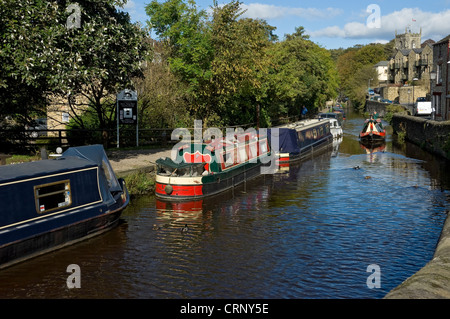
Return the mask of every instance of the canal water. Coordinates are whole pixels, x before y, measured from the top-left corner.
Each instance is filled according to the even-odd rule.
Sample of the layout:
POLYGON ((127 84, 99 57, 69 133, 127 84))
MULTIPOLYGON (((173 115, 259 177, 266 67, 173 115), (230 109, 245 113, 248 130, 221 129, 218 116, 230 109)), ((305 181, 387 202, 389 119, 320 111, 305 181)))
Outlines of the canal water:
POLYGON ((310 158, 282 173, 262 176, 225 194, 205 200, 180 204, 164 203, 150 196, 135 199, 124 212, 120 226, 105 234, 73 246, 34 259, 0 271, 0 298, 6 298, 300 298, 381 298, 425 265, 432 257, 442 229, 450 199, 449 175, 444 162, 410 144, 397 145, 390 134, 385 145, 372 151, 360 146, 357 136, 364 119, 351 113, 345 123, 343 140, 334 147, 310 158), (80 288, 68 289, 66 281, 69 275, 67 267, 74 264, 80 267, 80 288), (187 224, 188 231, 180 231, 187 224))

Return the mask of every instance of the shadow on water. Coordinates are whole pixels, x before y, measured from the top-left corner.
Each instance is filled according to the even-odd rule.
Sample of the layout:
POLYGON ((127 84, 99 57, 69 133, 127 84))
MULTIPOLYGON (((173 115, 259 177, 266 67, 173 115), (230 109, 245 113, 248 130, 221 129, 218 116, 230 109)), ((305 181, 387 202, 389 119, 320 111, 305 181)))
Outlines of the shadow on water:
POLYGON ((45 255, 0 272, 0 296, 4 298, 380 298, 426 264, 432 256, 445 218, 444 210, 448 205, 448 173, 440 160, 428 154, 421 154, 411 145, 397 146, 390 135, 385 144, 373 149, 362 148, 357 137, 363 118, 350 113, 344 127, 344 139, 333 147, 277 174, 262 176, 221 195, 193 202, 175 203, 161 201, 150 195, 137 199, 124 211, 122 224, 108 233, 71 247, 45 255), (81 289, 68 289, 66 267, 71 264, 79 264, 81 271, 81 289), (381 271, 381 288, 369 289, 367 266, 377 264, 381 271))

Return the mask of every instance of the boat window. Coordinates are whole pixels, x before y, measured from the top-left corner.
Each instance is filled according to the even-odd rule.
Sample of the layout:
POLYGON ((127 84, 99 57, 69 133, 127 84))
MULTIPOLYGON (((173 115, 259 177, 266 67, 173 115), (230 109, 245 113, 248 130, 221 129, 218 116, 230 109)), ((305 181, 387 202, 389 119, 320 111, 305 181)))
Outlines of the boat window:
POLYGON ((252 158, 257 156, 257 143, 256 142, 249 145, 250 153, 250 157, 252 158))
POLYGON ((268 151, 267 145, 267 141, 265 140, 261 141, 260 142, 260 155, 267 153, 268 151))
POLYGON ((47 212, 66 207, 71 205, 72 201, 71 196, 70 183, 69 179, 64 181, 36 186, 34 187, 35 193, 36 208, 38 213, 42 214, 47 212))
POLYGON ((226 168, 227 167, 232 166, 234 164, 234 160, 232 152, 227 152, 223 154, 223 162, 226 168))
POLYGON ((240 163, 242 163, 248 160, 247 154, 245 146, 241 146, 239 149, 239 155, 240 163))

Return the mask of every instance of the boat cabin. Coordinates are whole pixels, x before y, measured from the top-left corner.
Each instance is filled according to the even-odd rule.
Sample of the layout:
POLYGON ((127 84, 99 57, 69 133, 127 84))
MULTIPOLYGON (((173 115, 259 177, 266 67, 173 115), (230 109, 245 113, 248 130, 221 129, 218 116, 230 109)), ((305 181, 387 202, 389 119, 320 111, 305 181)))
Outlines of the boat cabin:
POLYGON ((21 257, 27 253, 48 249, 71 240, 78 239, 89 233, 94 233, 98 227, 107 227, 98 218, 96 225, 84 224, 84 222, 108 215, 109 213, 122 210, 128 203, 128 195, 122 181, 117 179, 101 145, 96 145, 76 148, 69 148, 62 156, 55 159, 37 161, 28 163, 0 166, 0 233, 0 264, 12 260, 11 251, 21 257), (45 234, 56 234, 64 229, 64 233, 58 238, 47 238, 45 234))

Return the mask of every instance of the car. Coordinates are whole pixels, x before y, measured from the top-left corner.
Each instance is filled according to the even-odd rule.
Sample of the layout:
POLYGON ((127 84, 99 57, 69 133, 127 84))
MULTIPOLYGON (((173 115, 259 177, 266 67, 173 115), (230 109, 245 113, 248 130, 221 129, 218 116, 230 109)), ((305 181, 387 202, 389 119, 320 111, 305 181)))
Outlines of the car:
POLYGON ((414 106, 414 113, 416 116, 419 115, 431 115, 432 111, 432 105, 431 101, 427 101, 427 98, 425 97, 418 97, 414 106))
POLYGON ((386 103, 392 104, 394 102, 388 99, 381 99, 381 102, 386 103))
POLYGON ((26 130, 32 131, 30 135, 32 136, 30 137, 37 138, 43 136, 47 136, 47 119, 45 118, 41 118, 34 120, 30 126, 25 126, 26 130))

